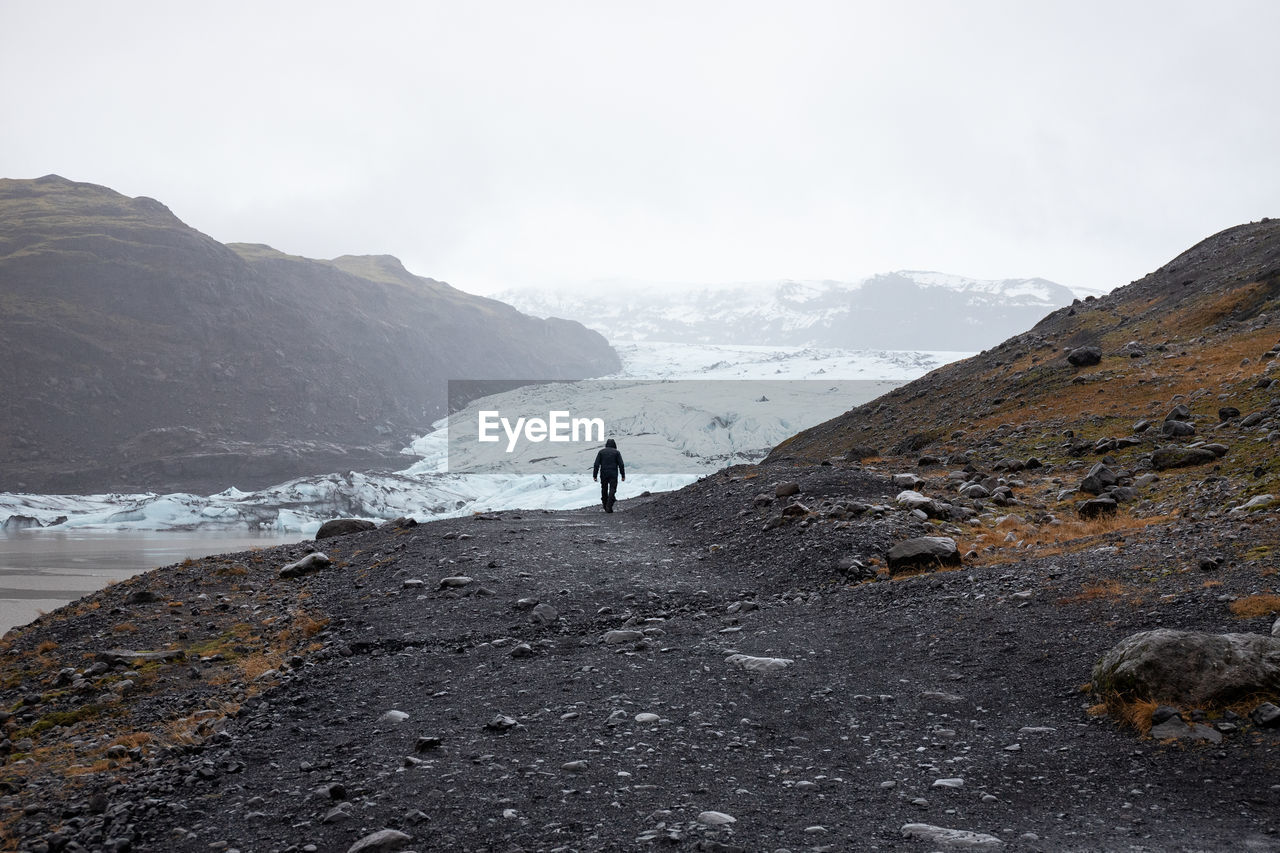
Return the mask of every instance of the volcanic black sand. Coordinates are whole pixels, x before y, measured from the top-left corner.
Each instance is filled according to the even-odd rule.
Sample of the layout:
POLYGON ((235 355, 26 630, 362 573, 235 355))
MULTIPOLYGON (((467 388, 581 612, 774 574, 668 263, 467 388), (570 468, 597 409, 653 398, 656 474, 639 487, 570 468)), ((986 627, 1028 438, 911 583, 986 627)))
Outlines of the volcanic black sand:
POLYGON ((504 512, 192 561, 121 583, 7 638, 4 703, 11 754, 3 779, 9 846, 27 850, 346 850, 374 832, 396 829, 365 849, 544 850, 1280 850, 1280 735, 1245 725, 1218 743, 1148 740, 1103 715, 1085 689, 1095 660, 1122 637, 1162 624, 1211 631, 1268 630, 1266 618, 1240 622, 1222 602, 1251 591, 1255 576, 1239 558, 1254 543, 1248 519, 1192 530, 1156 525, 1107 534, 1059 554, 890 579, 879 564, 889 545, 907 536, 946 532, 891 504, 898 489, 880 474, 837 467, 730 469, 674 494, 620 501, 617 511, 504 512), (754 499, 787 479, 798 482, 807 514, 763 530, 772 510, 754 499), (1194 545, 1212 539, 1226 557, 1210 584, 1190 560, 1194 545), (281 579, 278 570, 314 548, 333 564, 301 578, 281 579), (911 823, 972 832, 917 841, 911 823), (1134 582, 1144 570, 1142 596, 1105 586, 1108 578, 1134 582), (126 653, 168 650, 164 661, 126 653), (779 660, 743 664, 733 654, 779 660))

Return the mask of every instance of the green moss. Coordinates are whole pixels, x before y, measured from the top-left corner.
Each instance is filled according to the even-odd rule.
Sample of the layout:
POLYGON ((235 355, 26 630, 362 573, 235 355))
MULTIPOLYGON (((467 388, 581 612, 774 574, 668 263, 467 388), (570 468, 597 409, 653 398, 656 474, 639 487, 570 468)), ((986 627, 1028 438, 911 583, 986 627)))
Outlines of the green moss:
POLYGON ((97 716, 104 710, 103 706, 92 704, 82 706, 73 710, 52 712, 42 717, 30 726, 19 730, 12 735, 10 739, 19 740, 28 737, 34 737, 47 730, 56 727, 68 727, 80 722, 97 716))

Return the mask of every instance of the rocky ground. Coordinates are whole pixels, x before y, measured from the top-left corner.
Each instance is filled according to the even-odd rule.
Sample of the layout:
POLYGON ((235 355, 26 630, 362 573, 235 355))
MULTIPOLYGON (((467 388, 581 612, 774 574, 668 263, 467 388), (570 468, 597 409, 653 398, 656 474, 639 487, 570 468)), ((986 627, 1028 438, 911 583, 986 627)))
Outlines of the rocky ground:
MULTIPOLYGON (((1200 523, 1097 524, 1024 549, 1017 561, 975 547, 959 570, 889 575, 883 561, 893 543, 923 533, 950 534, 961 542, 1018 528, 991 506, 969 523, 927 520, 895 501, 900 490, 876 465, 734 468, 672 495, 624 500, 616 511, 514 512, 369 532, 175 565, 118 585, 7 636, 2 670, 10 754, 1 781, 8 847, 26 850, 790 850, 1280 850, 1280 732, 1237 718, 1218 742, 1145 738, 1104 715, 1086 689, 1098 656, 1130 633, 1164 625, 1209 631, 1270 631, 1270 611, 1241 618, 1230 607, 1274 588, 1272 519, 1258 514, 1200 523), (297 577, 280 578, 280 569, 320 548, 332 564, 297 577), (1211 551, 1222 563, 1203 569, 1198 555, 1211 551), (799 494, 773 497, 789 481, 799 494)), ((942 494, 945 472, 934 468, 917 488, 942 494)))

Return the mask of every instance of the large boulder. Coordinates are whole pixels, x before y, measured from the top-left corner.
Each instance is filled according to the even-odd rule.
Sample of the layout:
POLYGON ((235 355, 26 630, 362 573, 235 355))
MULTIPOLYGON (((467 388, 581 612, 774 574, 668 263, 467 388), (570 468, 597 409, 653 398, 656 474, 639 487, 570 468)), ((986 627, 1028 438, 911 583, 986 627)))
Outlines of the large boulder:
POLYGON ((890 549, 887 556, 888 567, 891 575, 915 570, 930 570, 946 567, 957 567, 961 565, 961 557, 955 541, 948 537, 918 537, 899 542, 890 549))
POLYGON ((1155 629, 1130 636, 1108 651, 1094 667, 1092 678, 1094 690, 1104 698, 1113 697, 1126 700, 1149 700, 1183 706, 1218 706, 1261 696, 1280 697, 1280 638, 1257 634, 1213 634, 1165 629, 1155 629))
POLYGON ((1096 495, 1102 494, 1107 487, 1116 485, 1119 481, 1119 474, 1101 462, 1094 465, 1080 484, 1080 490, 1096 495))
POLYGON ((1219 457, 1213 451, 1203 447, 1193 447, 1165 446, 1158 449, 1152 453, 1151 461, 1154 468, 1158 470, 1199 465, 1215 461, 1219 457))
POLYGON ((1090 366, 1095 365, 1100 363, 1102 356, 1102 352, 1100 348, 1091 346, 1086 346, 1073 349, 1067 353, 1067 359, 1070 364, 1077 367, 1090 366))
POLYGON ((376 525, 372 522, 360 519, 347 518, 330 520, 321 525, 314 537, 317 541, 328 538, 347 535, 376 529, 376 525))

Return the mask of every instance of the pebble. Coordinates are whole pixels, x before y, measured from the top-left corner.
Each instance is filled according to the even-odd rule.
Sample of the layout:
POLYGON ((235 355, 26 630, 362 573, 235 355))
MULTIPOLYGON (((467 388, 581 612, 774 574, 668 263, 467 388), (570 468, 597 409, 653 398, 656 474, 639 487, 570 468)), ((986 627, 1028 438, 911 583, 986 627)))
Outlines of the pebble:
POLYGON ((711 810, 700 812, 696 819, 697 822, 707 826, 722 826, 735 823, 737 819, 727 813, 711 810))
POLYGON ((733 654, 726 658, 726 663, 740 667, 750 672, 771 673, 780 671, 794 663, 794 659, 763 657, 758 657, 742 654, 733 654))
POLYGON ((389 853, 400 850, 411 840, 412 836, 394 829, 384 829, 365 836, 348 848, 347 853, 389 853))
POLYGON ((964 779, 960 778, 942 778, 933 782, 932 787, 937 788, 948 788, 956 789, 964 787, 964 779))
POLYGON ((379 717, 379 722, 397 724, 402 723, 409 719, 409 714, 405 712, 397 710, 388 710, 379 717))
POLYGON ((635 722, 645 724, 658 722, 660 718, 659 715, 648 712, 638 713, 634 718, 635 722))
POLYGON ((930 843, 949 848, 977 849, 997 849, 1003 846, 1004 842, 992 835, 964 830, 954 829, 919 823, 908 823, 901 828, 901 834, 906 838, 930 843))
POLYGON ((609 645, 631 642, 635 642, 641 640, 644 636, 642 632, 633 630, 610 630, 602 638, 604 643, 609 645))
POLYGON ((466 586, 474 582, 473 578, 466 576, 449 576, 441 579, 439 583, 439 588, 458 588, 466 586))

